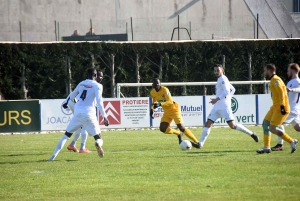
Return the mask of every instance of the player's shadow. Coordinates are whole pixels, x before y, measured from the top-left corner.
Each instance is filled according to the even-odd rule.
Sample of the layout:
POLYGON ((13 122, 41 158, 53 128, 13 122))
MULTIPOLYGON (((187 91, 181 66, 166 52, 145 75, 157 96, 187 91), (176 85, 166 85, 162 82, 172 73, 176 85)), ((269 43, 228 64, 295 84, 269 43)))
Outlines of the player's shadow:
POLYGON ((187 154, 204 154, 202 155, 209 154, 217 154, 232 153, 244 153, 253 152, 253 150, 221 150, 217 151, 204 151, 194 152, 196 151, 192 152, 192 151, 187 152, 187 154))
POLYGON ((26 154, 22 153, 18 153, 20 154, 15 154, 1 155, 2 156, 6 157, 21 156, 29 156, 32 155, 30 156, 35 155, 45 155, 48 153, 24 153, 26 154))
POLYGON ((2 161, 1 160, 0 165, 10 164, 14 165, 15 164, 29 164, 36 163, 53 162, 63 161, 70 162, 76 162, 79 160, 60 160, 50 161, 46 159, 42 159, 44 160, 30 161, 8 161, 4 162, 6 161, 2 161))

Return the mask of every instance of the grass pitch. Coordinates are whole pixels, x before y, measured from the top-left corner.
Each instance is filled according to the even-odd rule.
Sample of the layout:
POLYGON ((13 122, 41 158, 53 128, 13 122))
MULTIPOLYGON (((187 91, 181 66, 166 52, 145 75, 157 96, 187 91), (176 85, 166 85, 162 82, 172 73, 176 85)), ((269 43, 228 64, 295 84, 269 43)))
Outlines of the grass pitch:
MULTIPOLYGON (((257 200, 300 200, 300 149, 291 155, 289 145, 285 143, 284 151, 260 155, 256 154, 255 150, 262 147, 262 141, 255 143, 249 136, 227 128, 213 128, 204 148, 200 150, 180 151, 176 135, 163 135, 158 130, 148 131, 119 131, 103 132, 105 157, 99 158, 94 147, 94 141, 93 137, 88 138, 87 146, 92 152, 88 154, 81 154, 68 151, 65 146, 54 162, 43 161, 50 157, 62 133, 54 134, 0 135, 0 200, 8 200, 107 200, 257 200)), ((290 127, 286 127, 287 132, 293 137, 300 139, 300 135, 290 127)), ((262 138, 261 127, 250 127, 262 138)), ((198 138, 203 129, 191 129, 198 138)), ((276 144, 276 137, 272 135, 272 145, 276 144)), ((72 141, 70 139, 66 145, 72 141)))

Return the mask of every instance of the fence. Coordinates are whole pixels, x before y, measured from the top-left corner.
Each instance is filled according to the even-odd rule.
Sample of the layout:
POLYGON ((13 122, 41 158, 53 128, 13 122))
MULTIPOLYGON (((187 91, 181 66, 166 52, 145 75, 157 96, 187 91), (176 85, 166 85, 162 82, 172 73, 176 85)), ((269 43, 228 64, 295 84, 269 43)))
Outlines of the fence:
MULTIPOLYGON (((63 99, 47 99, 49 100, 21 101, 0 101, 0 133, 26 132, 33 131, 60 131, 65 130, 72 117, 71 110, 62 108, 63 99)), ((160 107, 154 111, 154 119, 149 117, 151 101, 150 97, 143 97, 141 98, 110 98, 104 100, 104 106, 110 122, 109 127, 103 127, 103 129, 127 129, 142 128, 159 127, 160 119, 164 111, 160 107)), ((261 123, 267 111, 272 103, 271 98, 269 94, 262 94, 258 95, 235 95, 231 101, 231 107, 237 122, 247 125, 257 125, 261 123)), ((212 106, 209 102, 213 96, 176 96, 172 98, 180 105, 182 116, 186 126, 203 126, 208 116, 212 106)), ((218 126, 226 125, 225 119, 220 119, 214 123, 218 126)), ((99 124, 103 125, 102 118, 99 114, 99 124)))

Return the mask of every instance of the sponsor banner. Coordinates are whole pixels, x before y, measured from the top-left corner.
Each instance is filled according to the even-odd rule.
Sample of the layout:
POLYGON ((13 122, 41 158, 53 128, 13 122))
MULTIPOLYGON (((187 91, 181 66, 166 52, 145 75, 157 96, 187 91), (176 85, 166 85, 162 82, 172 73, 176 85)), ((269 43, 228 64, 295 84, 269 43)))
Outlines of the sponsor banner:
MULTIPOLYGON (((203 126, 203 109, 204 111, 203 104, 203 97, 201 96, 182 96, 178 97, 174 96, 176 97, 172 97, 174 101, 178 103, 184 123, 185 126, 203 126)), ((157 108, 154 112, 153 127, 159 127, 161 118, 163 116, 163 112, 162 108, 157 108)), ((173 120, 171 126, 176 126, 176 125, 173 120)))
POLYGON ((62 105, 65 99, 47 99, 45 100, 40 100, 41 108, 41 130, 43 131, 52 130, 50 131, 59 130, 65 130, 73 116, 72 112, 70 108, 64 109, 62 105))
POLYGON ((37 100, 33 100, 31 101, 0 101, 0 132, 21 132, 36 131, 40 131, 40 115, 39 111, 40 111, 39 101, 37 100))
POLYGON ((262 124, 265 116, 269 110, 273 103, 272 102, 271 95, 269 94, 261 94, 256 96, 258 96, 258 124, 262 124))
MULTIPOLYGON (((255 125, 256 123, 256 99, 255 101, 256 96, 254 95, 234 95, 231 100, 231 107, 233 114, 235 118, 235 122, 238 123, 244 124, 255 125)), ((209 103, 212 98, 215 98, 215 96, 206 96, 206 121, 210 113, 213 108, 213 104, 209 103)), ((219 118, 214 124, 215 125, 227 125, 227 121, 223 118, 219 118)))
MULTIPOLYGON (((110 124, 107 128, 137 128, 150 127, 150 120, 149 111, 150 113, 149 104, 149 100, 148 96, 143 98, 112 98, 104 99, 104 107, 108 117, 110 124)), ((100 113, 99 115, 99 121, 100 125, 104 125, 103 119, 100 113)))

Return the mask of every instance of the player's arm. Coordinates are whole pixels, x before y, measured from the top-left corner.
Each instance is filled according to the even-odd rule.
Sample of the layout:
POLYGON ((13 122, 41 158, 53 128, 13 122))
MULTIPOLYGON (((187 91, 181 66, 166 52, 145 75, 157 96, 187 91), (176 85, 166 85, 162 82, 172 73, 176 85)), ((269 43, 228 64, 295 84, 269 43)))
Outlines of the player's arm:
POLYGON ((280 106, 281 113, 284 115, 286 114, 286 107, 288 103, 285 102, 285 90, 282 90, 286 87, 282 83, 277 80, 274 83, 274 87, 277 93, 278 98, 280 106))
POLYGON ((102 96, 102 89, 101 85, 97 85, 99 86, 95 87, 95 95, 97 106, 103 118, 107 118, 107 115, 104 108, 102 96))
POLYGON ((69 96, 70 98, 70 100, 74 100, 75 98, 79 93, 79 88, 81 83, 79 83, 73 91, 74 92, 71 92, 69 96))
POLYGON ((163 102, 162 101, 161 106, 166 107, 172 106, 173 104, 173 100, 171 94, 168 89, 165 89, 164 95, 165 99, 165 102, 163 102))
POLYGON ((233 86, 233 85, 230 84, 230 92, 231 96, 233 96, 236 90, 233 86))
MULTIPOLYGON (((150 116, 153 120, 155 118, 153 117, 154 111, 154 104, 151 105, 150 110, 150 116)), ((151 91, 150 93, 150 96, 152 100, 152 103, 157 102, 157 100, 151 95, 151 91)))
POLYGON ((300 93, 300 83, 298 83, 294 85, 293 88, 287 88, 287 91, 296 93, 300 93))
POLYGON ((70 93, 64 101, 63 102, 63 106, 62 104, 63 108, 66 108, 64 109, 68 108, 68 103, 70 99, 70 93))
POLYGON ((222 91, 223 91, 221 95, 218 97, 216 98, 218 98, 220 99, 218 100, 223 99, 230 94, 230 83, 227 81, 223 80, 222 83, 221 88, 222 86, 222 91))

